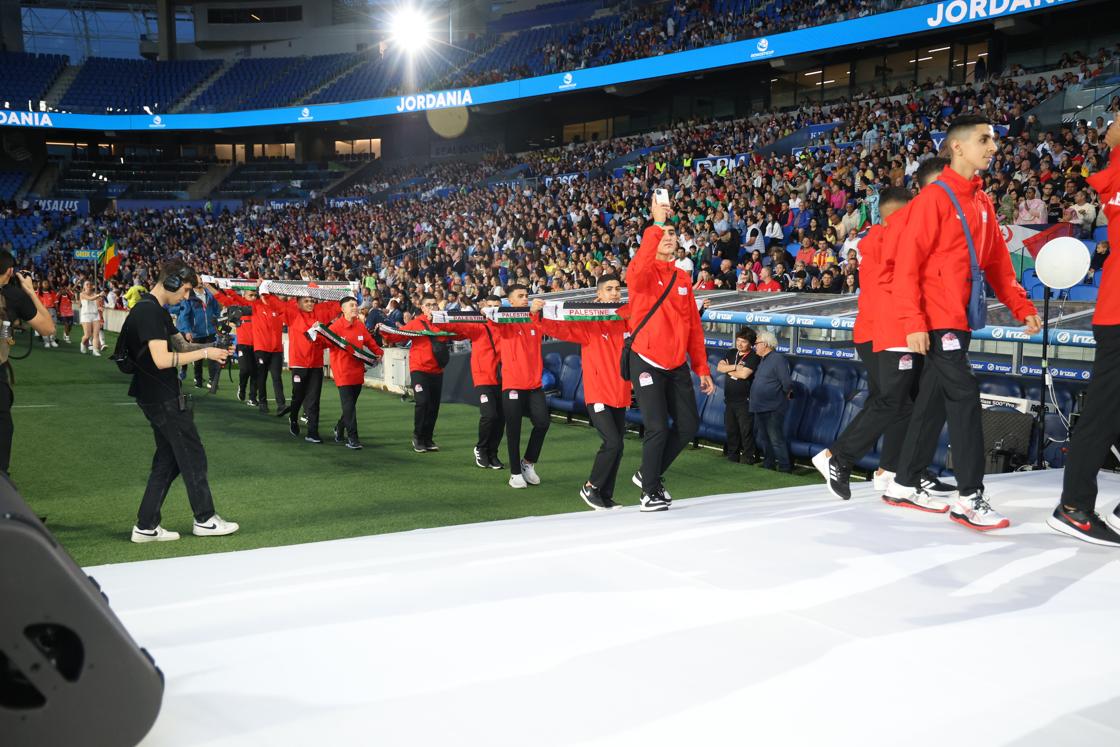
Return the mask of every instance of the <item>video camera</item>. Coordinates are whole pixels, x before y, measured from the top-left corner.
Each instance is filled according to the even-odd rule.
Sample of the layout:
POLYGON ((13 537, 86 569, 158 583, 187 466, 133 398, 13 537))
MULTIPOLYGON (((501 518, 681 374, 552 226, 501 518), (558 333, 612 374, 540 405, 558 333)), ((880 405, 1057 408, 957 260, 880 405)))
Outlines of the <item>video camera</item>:
MULTIPOLYGON (((245 316, 251 316, 252 312, 251 306, 229 306, 224 308, 222 313, 216 321, 216 336, 215 347, 227 349, 233 346, 234 330, 240 326, 245 316)), ((212 379, 210 385, 210 393, 216 393, 221 370, 225 368, 232 382, 232 372, 229 368, 230 358, 221 365, 216 375, 212 379)))

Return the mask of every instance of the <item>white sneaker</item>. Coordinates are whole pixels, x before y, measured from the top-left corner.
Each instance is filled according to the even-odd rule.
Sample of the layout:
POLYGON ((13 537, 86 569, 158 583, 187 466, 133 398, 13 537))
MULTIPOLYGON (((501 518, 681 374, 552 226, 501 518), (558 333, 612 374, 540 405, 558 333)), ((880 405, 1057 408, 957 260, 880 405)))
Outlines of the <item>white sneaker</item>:
POLYGON ((58 348, 59 344, 56 339, 52 336, 50 339, 50 346, 53 348, 58 348))
POLYGON ((64 335, 63 337, 63 341, 68 344, 72 342, 69 336, 68 335, 64 335))
POLYGON ((197 536, 222 536, 232 534, 238 531, 239 527, 237 523, 225 521, 219 515, 215 514, 208 521, 203 524, 195 522, 193 526, 193 534, 197 536))
POLYGON ((873 476, 873 486, 875 491, 881 493, 886 492, 891 482, 895 476, 895 472, 885 471, 882 472, 876 471, 873 476))
POLYGON ((949 509, 949 504, 943 501, 921 489, 916 489, 900 485, 892 479, 889 484, 887 490, 882 497, 883 501, 890 505, 908 508, 933 513, 946 513, 949 509))
POLYGON ((50 348, 50 342, 49 338, 43 338, 43 344, 44 348, 50 348))
POLYGON ((80 353, 82 354, 86 354, 89 349, 87 344, 83 342, 83 343, 80 344, 80 353))
POLYGON ((521 473, 526 483, 530 485, 539 485, 541 481, 535 470, 534 465, 522 461, 521 466, 521 473))
POLYGON ((99 349, 93 348, 95 349, 91 349, 92 356, 99 357, 101 356, 99 349))
POLYGON ((131 541, 134 543, 142 543, 172 541, 180 539, 180 534, 176 532, 165 530, 161 525, 151 530, 141 530, 134 525, 131 535, 131 541))
POLYGON ((1009 519, 993 509, 986 501, 982 490, 966 495, 961 495, 954 501, 950 514, 952 520, 965 526, 981 531, 987 531, 1004 528, 1010 526, 1009 519))
POLYGON ((520 489, 529 487, 522 473, 517 475, 512 475, 509 479, 508 483, 511 488, 520 489))

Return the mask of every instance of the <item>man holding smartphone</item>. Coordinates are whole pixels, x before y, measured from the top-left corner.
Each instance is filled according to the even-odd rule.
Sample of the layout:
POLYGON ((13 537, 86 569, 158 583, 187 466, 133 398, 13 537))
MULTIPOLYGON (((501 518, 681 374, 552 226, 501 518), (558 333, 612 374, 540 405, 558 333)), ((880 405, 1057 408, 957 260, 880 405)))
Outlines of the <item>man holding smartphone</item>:
POLYGON ((191 400, 181 392, 178 368, 199 361, 225 362, 230 351, 203 343, 188 343, 178 331, 170 314, 164 307, 180 303, 188 297, 199 281, 195 272, 181 260, 170 260, 161 267, 158 281, 151 293, 143 293, 128 315, 114 359, 118 361, 124 347, 134 375, 129 390, 151 425, 156 445, 151 471, 131 537, 134 543, 170 541, 179 539, 180 534, 161 527, 161 507, 175 478, 182 475, 194 516, 193 534, 197 536, 218 536, 232 534, 240 528, 238 524, 226 521, 216 514, 208 481, 206 454, 193 420, 191 400))
POLYGON ((643 418, 644 432, 641 468, 631 480, 642 488, 641 512, 666 511, 672 501, 662 482, 664 473, 683 449, 694 437, 699 427, 699 418, 687 358, 700 381, 700 389, 705 394, 712 394, 714 387, 706 357, 703 333, 690 277, 674 264, 678 240, 675 226, 669 222, 670 205, 666 190, 656 190, 651 206, 652 225, 645 229, 640 247, 628 266, 626 275, 631 313, 629 320, 630 340, 628 356, 630 378, 643 418))

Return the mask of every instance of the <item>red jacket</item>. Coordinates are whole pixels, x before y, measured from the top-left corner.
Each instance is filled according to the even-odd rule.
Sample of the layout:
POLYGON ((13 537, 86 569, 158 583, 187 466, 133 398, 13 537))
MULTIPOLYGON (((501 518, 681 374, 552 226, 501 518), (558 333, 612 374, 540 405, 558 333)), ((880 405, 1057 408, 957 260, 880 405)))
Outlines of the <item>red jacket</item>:
POLYGON ((265 303, 280 314, 288 327, 288 348, 289 368, 322 368, 324 343, 320 340, 313 342, 307 338, 306 332, 316 321, 329 326, 341 312, 339 303, 333 301, 316 303, 311 312, 303 312, 295 299, 282 300, 273 296, 264 296, 265 303))
POLYGON ((542 385, 543 361, 541 346, 544 334, 539 314, 533 314, 529 323, 507 323, 494 325, 502 367, 502 380, 501 385, 503 391, 540 389, 542 385))
POLYGON ((439 325, 432 325, 443 331, 452 332, 471 340, 471 371, 472 379, 474 387, 498 385, 498 367, 501 361, 498 345, 498 334, 495 329, 496 325, 490 321, 485 323, 454 323, 439 325))
POLYGON ((865 248, 866 236, 860 243, 860 307, 862 316, 864 294, 871 293, 871 335, 874 352, 881 352, 890 348, 908 348, 907 335, 903 321, 894 310, 894 299, 895 247, 908 221, 912 203, 908 203, 890 216, 890 222, 879 234, 878 240, 865 248), (867 275, 869 262, 871 274, 867 275))
MULTIPOLYGON (((251 347, 253 346, 252 325, 252 315, 243 316, 240 324, 236 329, 236 340, 238 345, 251 347)), ((215 298, 221 306, 225 307, 237 305, 242 305, 224 290, 215 290, 213 294, 215 298)))
POLYGON ((252 333, 254 350, 260 352, 277 353, 283 351, 282 325, 283 321, 281 314, 269 306, 262 296, 251 302, 234 291, 228 291, 224 294, 233 300, 235 304, 248 306, 252 309, 253 317, 253 328, 252 333))
MULTIPOLYGON (((900 319, 906 333, 926 332, 932 329, 968 330, 967 305, 970 293, 970 256, 960 220, 947 194, 937 185, 929 185, 913 200, 905 224, 895 247, 893 311, 900 319)), ((1038 313, 1016 278, 991 199, 981 190, 982 180, 978 176, 968 181, 947 166, 938 178, 951 188, 959 201, 973 236, 979 264, 999 300, 1020 320, 1038 313)))
POLYGON ((860 262, 859 268, 860 292, 857 298, 858 309, 853 332, 853 340, 856 344, 869 342, 873 339, 875 319, 881 302, 881 293, 878 286, 878 280, 881 263, 881 242, 886 229, 884 225, 871 226, 859 242, 860 262))
MULTIPOLYGON (((331 370, 337 386, 362 385, 365 378, 365 365, 348 350, 344 350, 331 346, 329 350, 331 370)), ((341 317, 330 324, 329 329, 359 348, 364 348, 379 356, 383 355, 383 351, 373 339, 361 319, 356 317, 350 323, 341 317)))
POLYGON ((1110 252, 1109 256, 1104 263, 1096 308, 1093 318, 1093 325, 1120 325, 1120 267, 1116 258, 1120 240, 1120 146, 1113 148, 1110 153, 1108 168, 1088 177, 1089 184, 1099 193, 1102 208, 1108 220, 1107 230, 1110 252))
POLYGON ((588 322, 563 322, 542 319, 542 327, 546 335, 563 340, 578 343, 581 347, 584 395, 584 400, 589 409, 595 402, 619 409, 629 407, 631 400, 631 383, 620 376, 619 363, 624 340, 627 333, 627 322, 623 320, 588 322))
MULTIPOLYGON (((409 361, 411 372, 421 372, 433 374, 442 374, 443 370, 436 360, 432 350, 432 339, 428 337, 411 337, 382 332, 382 338, 387 342, 411 342, 409 361)), ((425 316, 417 316, 406 324, 400 326, 399 329, 421 331, 438 331, 425 316)), ((448 342, 465 338, 459 334, 452 337, 439 338, 441 342, 448 342)))
POLYGON ((645 230, 640 248, 625 271, 631 309, 628 327, 632 332, 643 319, 664 291, 667 283, 676 286, 634 340, 632 347, 634 351, 666 369, 672 369, 684 364, 686 355, 690 358, 692 370, 700 376, 710 375, 702 328, 689 276, 674 265, 673 261, 659 261, 656 255, 657 247, 664 232, 659 226, 651 226, 645 230))

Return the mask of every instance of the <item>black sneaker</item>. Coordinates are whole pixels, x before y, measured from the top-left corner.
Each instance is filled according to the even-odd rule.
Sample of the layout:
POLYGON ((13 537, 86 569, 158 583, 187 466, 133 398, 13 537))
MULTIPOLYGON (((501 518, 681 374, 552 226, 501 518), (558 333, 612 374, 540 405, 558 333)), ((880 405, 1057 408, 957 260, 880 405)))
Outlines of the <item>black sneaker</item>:
POLYGON ((246 391, 245 387, 239 387, 237 391, 237 399, 242 402, 246 402, 246 391))
POLYGON ((290 419, 289 424, 289 431, 293 436, 298 438, 301 434, 300 431, 300 427, 298 421, 290 419))
POLYGON ((321 444, 322 440, 318 433, 308 433, 304 440, 309 443, 317 444, 321 444))
POLYGON ((1116 532, 1120 532, 1120 505, 1118 505, 1114 511, 1108 514, 1105 518, 1106 523, 1116 532))
POLYGON ((282 417, 291 413, 291 405, 284 405, 279 408, 276 414, 277 417, 282 417))
POLYGON ((1120 535, 1095 513, 1081 510, 1070 510, 1059 504, 1047 521, 1048 526, 1056 531, 1096 545, 1120 547, 1120 535))
POLYGON ((830 455, 826 449, 816 454, 812 459, 812 463, 825 480, 829 492, 836 497, 845 500, 850 500, 851 496, 850 482, 851 470, 838 462, 834 455, 830 455))
POLYGON ((198 389, 202 389, 205 386, 202 380, 198 379, 197 378, 194 382, 194 388, 198 389))
POLYGON ((346 441, 346 447, 353 450, 361 450, 363 447, 362 443, 356 439, 351 438, 346 441))
POLYGON ((344 432, 341 425, 336 425, 333 430, 333 438, 335 443, 341 443, 345 440, 344 436, 344 432))
POLYGON ((920 478, 920 487, 930 494, 938 497, 947 498, 954 498, 957 492, 957 486, 946 483, 942 481, 930 471, 926 470, 920 478))
POLYGON ((427 451, 426 446, 420 442, 417 438, 413 437, 411 442, 414 452, 419 453, 423 453, 427 451))
POLYGON ((438 452, 440 449, 438 445, 430 441, 425 444, 425 451, 432 452, 438 452))
POLYGON ((600 497, 605 506, 609 509, 621 509, 622 505, 619 504, 613 501, 614 500, 610 497, 600 495, 600 497))
POLYGON ((267 403, 262 401, 258 406, 259 413, 267 415, 270 412, 267 403))
MULTIPOLYGON (((672 501, 672 497, 664 486, 663 481, 663 475, 662 477, 662 485, 660 489, 661 498, 669 505, 672 501)), ((632 483, 636 485, 637 487, 642 488, 642 480, 641 471, 639 470, 632 475, 632 483)))
POLYGON ((640 500, 640 512, 655 512, 668 510, 670 506, 670 502, 666 500, 663 490, 659 490, 652 494, 643 493, 640 500))
POLYGON ((585 485, 580 488, 580 495, 584 502, 590 507, 595 510, 606 510, 609 508, 601 497, 597 487, 585 485))
POLYGON ((483 455, 478 447, 475 447, 473 451, 476 466, 483 469, 486 469, 490 467, 488 461, 483 459, 483 455))
POLYGON ((491 456, 488 461, 488 465, 490 469, 495 470, 504 470, 506 467, 504 463, 500 461, 497 456, 491 456))
POLYGON ((246 399, 246 404, 250 407, 255 407, 253 408, 259 407, 259 404, 257 400, 253 399, 248 399, 247 401, 246 399))
POLYGON ((207 387, 209 394, 217 394, 219 387, 219 382, 216 380, 210 380, 207 387))

